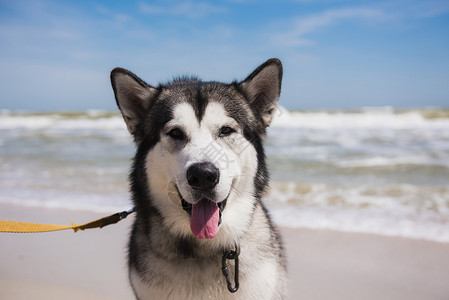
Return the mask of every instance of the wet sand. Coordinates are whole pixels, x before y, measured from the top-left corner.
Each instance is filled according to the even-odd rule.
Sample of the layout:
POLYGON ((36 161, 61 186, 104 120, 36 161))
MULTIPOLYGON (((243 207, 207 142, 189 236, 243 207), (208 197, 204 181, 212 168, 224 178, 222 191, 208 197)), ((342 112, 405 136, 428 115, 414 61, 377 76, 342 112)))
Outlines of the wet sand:
MULTIPOLYGON (((358 299, 405 299, 409 300, 420 299, 449 299, 449 243, 443 243, 394 237, 320 230, 282 228, 289 261, 290 287, 290 299, 318 300, 323 299, 343 300, 358 299)), ((133 294, 128 282, 126 264, 126 248, 129 230, 133 217, 131 216, 116 225, 75 233, 69 231, 35 234, 0 234, 0 299, 86 299, 133 299, 133 294)), ((6 204, 0 204, 0 219, 69 225, 72 221, 79 224, 105 216, 94 212, 22 207, 6 204)))

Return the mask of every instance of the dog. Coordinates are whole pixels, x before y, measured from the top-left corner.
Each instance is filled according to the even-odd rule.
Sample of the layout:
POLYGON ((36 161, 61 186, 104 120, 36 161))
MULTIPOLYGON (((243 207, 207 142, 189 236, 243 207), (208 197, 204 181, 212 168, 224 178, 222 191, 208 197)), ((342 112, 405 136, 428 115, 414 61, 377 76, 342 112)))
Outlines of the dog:
POLYGON ((285 299, 287 278, 286 263, 281 236, 271 220, 262 200, 268 186, 268 173, 263 145, 266 129, 272 122, 280 94, 283 69, 279 59, 270 59, 258 67, 244 81, 228 83, 202 81, 194 77, 179 77, 168 83, 153 87, 126 69, 116 68, 111 72, 111 82, 117 104, 136 145, 136 152, 130 173, 130 188, 136 214, 129 242, 128 264, 130 282, 137 299, 285 299))

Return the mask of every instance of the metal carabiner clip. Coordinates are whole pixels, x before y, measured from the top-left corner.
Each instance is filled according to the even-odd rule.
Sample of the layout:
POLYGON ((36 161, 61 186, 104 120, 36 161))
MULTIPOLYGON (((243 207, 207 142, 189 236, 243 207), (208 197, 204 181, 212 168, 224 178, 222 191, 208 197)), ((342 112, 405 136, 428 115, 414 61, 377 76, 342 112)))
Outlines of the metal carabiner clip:
POLYGON ((239 259, 238 257, 240 253, 240 248, 236 245, 235 250, 229 250, 224 252, 222 259, 222 272, 226 280, 228 289, 231 293, 235 293, 238 290, 239 286, 239 259), (234 275, 234 286, 232 286, 232 283, 228 267, 227 266, 227 260, 235 260, 234 275))

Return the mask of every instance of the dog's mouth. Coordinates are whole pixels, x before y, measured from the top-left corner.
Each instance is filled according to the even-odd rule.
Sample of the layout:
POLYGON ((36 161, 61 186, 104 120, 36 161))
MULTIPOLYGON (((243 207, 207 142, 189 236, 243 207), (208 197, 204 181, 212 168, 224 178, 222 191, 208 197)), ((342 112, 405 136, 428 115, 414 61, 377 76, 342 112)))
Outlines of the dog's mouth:
POLYGON ((210 239, 216 236, 218 232, 218 228, 222 221, 222 213, 226 205, 227 201, 229 195, 222 201, 218 203, 212 201, 206 198, 202 198, 199 202, 195 204, 191 204, 184 200, 178 189, 178 195, 181 200, 182 208, 189 214, 190 218, 190 227, 193 233, 197 238, 202 239, 210 239))

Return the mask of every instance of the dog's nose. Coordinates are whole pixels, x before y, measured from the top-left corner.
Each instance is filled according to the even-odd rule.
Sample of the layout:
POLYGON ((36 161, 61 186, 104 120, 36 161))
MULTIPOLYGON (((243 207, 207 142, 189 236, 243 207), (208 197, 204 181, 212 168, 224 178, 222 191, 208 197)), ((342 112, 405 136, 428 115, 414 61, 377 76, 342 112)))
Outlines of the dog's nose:
POLYGON ((199 163, 196 163, 190 166, 187 170, 187 179, 190 186, 195 189, 210 190, 214 188, 218 184, 220 175, 219 169, 213 164, 209 162, 203 162, 199 163))

